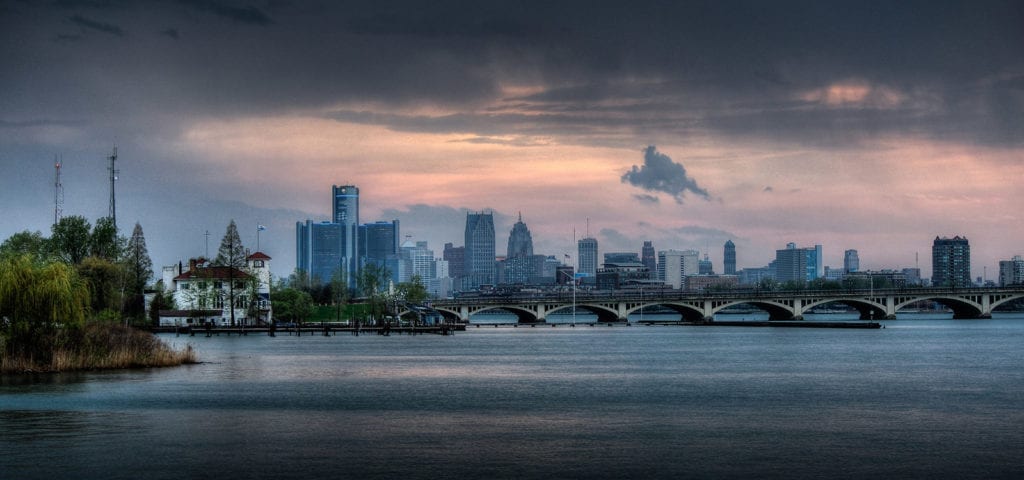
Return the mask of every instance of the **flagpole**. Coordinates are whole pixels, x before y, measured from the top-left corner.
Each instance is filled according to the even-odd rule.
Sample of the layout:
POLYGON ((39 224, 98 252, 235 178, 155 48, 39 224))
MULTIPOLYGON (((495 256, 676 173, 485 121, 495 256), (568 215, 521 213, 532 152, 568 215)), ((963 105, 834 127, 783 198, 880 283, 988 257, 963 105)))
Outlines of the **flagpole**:
POLYGON ((260 250, 260 236, 261 226, 258 222, 257 227, 257 246, 256 251, 259 252, 260 250))

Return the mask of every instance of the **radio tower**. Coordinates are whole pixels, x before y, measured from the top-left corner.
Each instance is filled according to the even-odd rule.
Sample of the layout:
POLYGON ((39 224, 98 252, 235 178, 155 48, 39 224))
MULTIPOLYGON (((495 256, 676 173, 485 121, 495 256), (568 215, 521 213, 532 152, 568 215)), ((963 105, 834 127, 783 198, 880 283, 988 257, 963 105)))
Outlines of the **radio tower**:
POLYGON ((61 181, 61 175, 62 159, 55 155, 55 184, 54 182, 55 190, 55 200, 54 221, 54 225, 57 225, 61 219, 64 199, 63 189, 61 181))
POLYGON ((110 165, 108 169, 110 173, 110 190, 109 213, 108 215, 111 219, 116 232, 117 227, 116 220, 116 207, 115 184, 119 170, 115 169, 115 164, 117 157, 117 149, 115 145, 112 155, 107 158, 110 160, 110 165))

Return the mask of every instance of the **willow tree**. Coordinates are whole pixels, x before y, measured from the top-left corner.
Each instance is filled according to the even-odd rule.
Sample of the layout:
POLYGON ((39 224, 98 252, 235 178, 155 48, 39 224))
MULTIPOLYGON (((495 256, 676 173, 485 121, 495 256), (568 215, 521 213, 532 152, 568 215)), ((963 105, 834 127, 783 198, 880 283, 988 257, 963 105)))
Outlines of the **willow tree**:
POLYGON ((58 262, 42 264, 35 262, 30 255, 0 257, 0 319, 0 334, 3 338, 2 346, 3 354, 10 357, 31 358, 47 362, 57 341, 56 334, 60 329, 68 330, 78 328, 84 324, 89 306, 89 290, 72 266, 58 262))
POLYGON ((213 263, 216 266, 227 267, 227 280, 229 284, 229 304, 231 323, 231 327, 236 325, 235 313, 236 287, 236 280, 241 272, 246 266, 246 259, 245 250, 240 238, 236 224, 232 218, 228 226, 219 248, 217 256, 213 263))

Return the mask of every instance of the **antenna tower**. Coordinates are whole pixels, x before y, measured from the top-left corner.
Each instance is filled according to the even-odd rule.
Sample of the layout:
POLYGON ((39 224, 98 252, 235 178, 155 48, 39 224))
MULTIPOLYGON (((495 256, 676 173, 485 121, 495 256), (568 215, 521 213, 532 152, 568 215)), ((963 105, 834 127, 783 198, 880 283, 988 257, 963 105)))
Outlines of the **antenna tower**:
POLYGON ((54 225, 58 224, 62 216, 63 205, 64 201, 64 194, 61 179, 62 158, 55 155, 55 160, 54 164, 55 168, 55 180, 54 185, 55 189, 54 206, 55 204, 54 215, 54 225))
POLYGON ((115 168, 115 164, 117 157, 117 149, 116 145, 113 149, 112 155, 108 157, 110 164, 108 168, 110 175, 110 192, 109 211, 108 216, 111 218, 115 231, 117 227, 116 218, 116 207, 115 184, 119 174, 119 170, 115 168))

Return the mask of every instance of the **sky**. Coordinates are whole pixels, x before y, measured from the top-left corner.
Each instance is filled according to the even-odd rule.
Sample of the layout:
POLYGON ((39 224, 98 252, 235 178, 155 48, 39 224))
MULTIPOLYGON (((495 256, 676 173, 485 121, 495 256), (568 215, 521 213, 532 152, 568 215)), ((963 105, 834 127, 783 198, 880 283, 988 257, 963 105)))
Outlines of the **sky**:
POLYGON ((722 271, 722 245, 730 239, 736 244, 738 268, 765 266, 789 241, 801 246, 823 245, 825 264, 841 268, 845 249, 857 249, 864 269, 919 267, 930 276, 932 239, 960 235, 970 239, 973 276, 997 277, 999 261, 1024 253, 1024 217, 1024 3, 1017 1, 536 1, 480 2, 129 0, 0 1, 0 239, 25 230, 49 233, 55 207, 54 160, 62 159, 63 213, 95 220, 109 213, 108 155, 117 146, 117 222, 126 236, 138 221, 156 267, 215 252, 230 220, 237 222, 244 244, 255 251, 259 224, 259 249, 273 257, 273 274, 286 277, 295 268, 295 222, 330 218, 332 184, 360 187, 360 223, 399 219, 403 236, 427 242, 439 258, 445 242, 463 245, 466 212, 493 211, 499 256, 519 213, 532 232, 536 253, 576 256, 574 238, 597 237, 601 252, 638 251, 647 239, 658 249, 698 249, 722 271))

